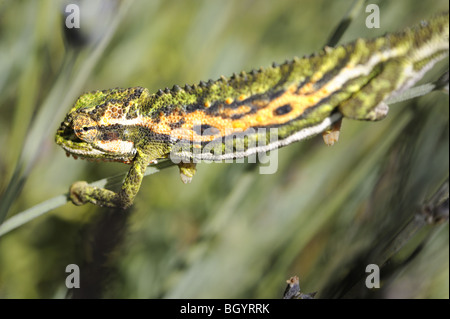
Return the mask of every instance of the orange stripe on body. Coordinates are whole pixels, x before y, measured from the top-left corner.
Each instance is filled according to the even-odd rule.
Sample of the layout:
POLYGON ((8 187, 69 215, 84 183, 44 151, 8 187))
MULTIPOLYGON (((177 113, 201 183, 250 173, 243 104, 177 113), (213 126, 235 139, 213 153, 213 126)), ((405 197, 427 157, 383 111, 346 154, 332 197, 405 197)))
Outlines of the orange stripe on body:
POLYGON ((202 110, 197 110, 188 114, 176 113, 161 116, 158 123, 149 120, 142 124, 158 134, 164 134, 169 135, 177 139, 183 139, 196 142, 209 142, 219 137, 242 131, 254 127, 261 127, 286 123, 302 115, 305 110, 314 106, 321 100, 329 95, 329 92, 325 86, 318 91, 312 93, 313 83, 308 83, 297 93, 297 85, 292 85, 280 96, 268 102, 263 100, 251 102, 259 109, 254 113, 245 115, 238 119, 231 119, 231 115, 237 115, 246 113, 251 110, 251 106, 247 105, 243 105, 235 109, 224 107, 219 109, 218 114, 207 114, 202 110), (220 133, 213 135, 198 135, 193 129, 195 125, 209 125, 218 129, 220 133), (287 104, 291 105, 292 110, 286 114, 280 115, 275 114, 276 109, 287 104), (169 124, 179 122, 183 117, 184 123, 180 129, 171 129, 169 124))
POLYGON ((330 94, 326 84, 319 90, 314 92, 314 83, 311 82, 306 84, 297 92, 297 85, 292 85, 280 96, 270 101, 262 100, 252 100, 252 106, 244 104, 236 108, 227 107, 227 100, 220 106, 215 114, 208 114, 203 110, 197 110, 190 113, 173 112, 167 115, 161 112, 157 122, 148 117, 139 117, 133 120, 125 120, 123 113, 112 116, 104 116, 99 124, 104 125, 122 124, 127 125, 137 125, 145 127, 157 134, 169 135, 177 139, 182 139, 197 142, 209 142, 219 137, 247 130, 249 128, 254 128, 275 125, 281 125, 301 116, 306 109, 313 107, 321 100, 330 94), (208 125, 217 129, 218 133, 214 135, 199 135, 192 129, 197 125, 208 125), (278 115, 274 112, 278 108, 287 104, 291 106, 291 110, 287 114, 278 115), (256 106, 256 112, 245 115, 237 119, 230 119, 234 115, 238 115, 245 114, 251 111, 256 106), (183 120, 183 123, 179 129, 172 129, 170 124, 177 123, 183 120))

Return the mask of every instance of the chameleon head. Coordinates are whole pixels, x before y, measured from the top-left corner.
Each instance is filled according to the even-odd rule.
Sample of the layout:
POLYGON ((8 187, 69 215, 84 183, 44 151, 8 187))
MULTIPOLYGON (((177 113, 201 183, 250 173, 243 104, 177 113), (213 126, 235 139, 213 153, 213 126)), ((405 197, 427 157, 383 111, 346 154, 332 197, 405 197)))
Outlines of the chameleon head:
POLYGON ((131 162, 135 155, 136 150, 132 141, 125 140, 121 139, 121 134, 101 126, 90 115, 82 113, 69 114, 69 115, 59 128, 56 135, 56 143, 66 150, 67 154, 71 155, 75 158, 84 158, 94 160, 117 161, 127 163, 131 162))
POLYGON ((145 98, 146 90, 139 88, 124 89, 117 89, 102 91, 95 91, 87 93, 79 97, 74 106, 61 124, 56 134, 56 143, 66 150, 67 154, 72 156, 94 160, 119 161, 118 162, 130 163, 135 156, 136 152, 134 135, 131 129, 126 125, 121 124, 130 113, 134 111, 135 107, 141 102, 141 98, 145 98))

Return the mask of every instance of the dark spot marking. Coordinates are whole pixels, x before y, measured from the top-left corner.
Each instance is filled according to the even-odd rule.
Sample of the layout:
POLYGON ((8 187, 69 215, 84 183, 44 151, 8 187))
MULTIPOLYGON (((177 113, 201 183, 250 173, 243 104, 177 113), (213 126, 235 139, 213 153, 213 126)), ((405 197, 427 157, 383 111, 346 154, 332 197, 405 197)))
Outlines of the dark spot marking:
POLYGON ((104 141, 111 141, 119 139, 119 134, 116 132, 108 132, 104 133, 101 139, 104 141))
POLYGON ((189 113, 194 111, 198 109, 199 109, 199 105, 197 104, 190 104, 185 107, 187 112, 189 113))
POLYGON ((174 105, 165 105, 165 106, 158 108, 159 114, 163 113, 166 116, 168 116, 173 113, 173 111, 175 107, 174 105))
POLYGON ((169 123, 169 126, 172 130, 180 128, 185 122, 185 121, 183 118, 178 121, 173 123, 169 123))
POLYGON ((220 133, 220 130, 217 128, 213 126, 206 124, 202 124, 200 125, 194 125, 193 128, 194 132, 198 135, 216 135, 220 133))
POLYGON ((275 110, 274 109, 274 114, 278 116, 284 115, 290 113, 292 110, 292 108, 290 104, 286 104, 279 107, 275 110))
POLYGON ((231 116, 230 119, 232 120, 236 120, 240 119, 245 115, 247 114, 235 114, 231 116))

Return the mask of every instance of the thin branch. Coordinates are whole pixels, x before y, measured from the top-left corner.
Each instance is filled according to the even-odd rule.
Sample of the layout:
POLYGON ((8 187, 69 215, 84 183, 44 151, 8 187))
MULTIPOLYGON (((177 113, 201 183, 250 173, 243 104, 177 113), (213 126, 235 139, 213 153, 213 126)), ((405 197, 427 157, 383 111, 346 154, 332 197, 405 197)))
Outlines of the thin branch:
POLYGON ((449 90, 448 88, 449 84, 449 71, 447 71, 436 81, 411 88, 403 92, 399 95, 389 99, 385 102, 388 104, 392 104, 401 102, 418 97, 425 95, 433 91, 442 90, 448 94, 449 90))
POLYGON ((448 177, 445 181, 431 197, 425 203, 420 206, 415 214, 409 222, 399 232, 391 242, 385 251, 385 253, 382 261, 383 263, 390 259, 395 254, 406 244, 426 225, 436 225, 448 221, 449 217, 449 180, 448 177))

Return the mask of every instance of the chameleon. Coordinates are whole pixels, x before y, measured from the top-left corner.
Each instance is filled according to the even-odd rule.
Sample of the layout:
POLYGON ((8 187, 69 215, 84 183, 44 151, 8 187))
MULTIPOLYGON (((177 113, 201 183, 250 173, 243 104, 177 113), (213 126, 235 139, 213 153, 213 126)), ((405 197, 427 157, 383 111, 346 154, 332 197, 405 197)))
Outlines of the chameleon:
POLYGON ((124 162, 131 165, 119 192, 91 186, 83 181, 76 182, 70 186, 69 197, 75 205, 91 203, 101 206, 127 208, 131 206, 139 190, 147 166, 161 159, 169 158, 178 164, 182 181, 186 183, 190 182, 196 171, 196 163, 202 160, 218 161, 241 158, 262 152, 267 152, 322 133, 327 144, 333 144, 337 139, 342 119, 373 121, 382 120, 387 114, 389 109, 385 101, 411 87, 437 62, 449 55, 449 16, 448 12, 396 33, 392 33, 372 39, 359 39, 347 44, 324 48, 320 52, 267 67, 209 81, 182 87, 177 85, 151 94, 148 89, 141 87, 107 89, 88 92, 78 98, 57 130, 56 141, 70 156, 93 160, 124 162))

